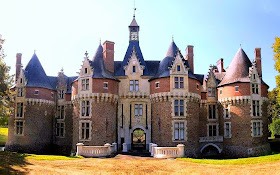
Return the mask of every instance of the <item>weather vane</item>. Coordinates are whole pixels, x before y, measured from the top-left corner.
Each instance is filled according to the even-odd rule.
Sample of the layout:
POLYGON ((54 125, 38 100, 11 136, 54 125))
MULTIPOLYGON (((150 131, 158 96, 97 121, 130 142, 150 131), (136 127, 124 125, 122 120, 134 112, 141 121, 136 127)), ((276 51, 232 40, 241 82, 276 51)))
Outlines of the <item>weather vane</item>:
POLYGON ((85 54, 85 57, 88 58, 88 52, 86 50, 85 54))

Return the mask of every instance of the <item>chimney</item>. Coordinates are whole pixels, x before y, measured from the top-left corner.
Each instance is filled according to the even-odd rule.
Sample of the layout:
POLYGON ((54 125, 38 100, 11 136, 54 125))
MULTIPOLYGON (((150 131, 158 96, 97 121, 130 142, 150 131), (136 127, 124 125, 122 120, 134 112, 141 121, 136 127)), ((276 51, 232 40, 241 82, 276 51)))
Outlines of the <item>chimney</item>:
POLYGON ((194 73, 194 64, 193 55, 194 57, 193 51, 193 47, 195 46, 189 45, 188 45, 186 49, 186 60, 188 60, 189 65, 192 72, 194 73))
POLYGON ((15 82, 16 82, 19 76, 21 69, 21 65, 22 67, 21 62, 22 53, 17 53, 16 56, 16 73, 15 82))
POLYGON ((224 62, 223 64, 223 58, 220 58, 216 63, 216 65, 218 69, 219 73, 225 72, 224 71, 224 67, 223 66, 224 62))
POLYGON ((103 49, 104 49, 103 53, 104 57, 104 61, 106 70, 110 71, 110 72, 114 73, 114 45, 115 43, 111 41, 107 41, 107 39, 103 44, 103 49))
POLYGON ((262 77, 262 73, 261 58, 261 48, 255 48, 255 59, 257 67, 257 70, 260 77, 262 77))

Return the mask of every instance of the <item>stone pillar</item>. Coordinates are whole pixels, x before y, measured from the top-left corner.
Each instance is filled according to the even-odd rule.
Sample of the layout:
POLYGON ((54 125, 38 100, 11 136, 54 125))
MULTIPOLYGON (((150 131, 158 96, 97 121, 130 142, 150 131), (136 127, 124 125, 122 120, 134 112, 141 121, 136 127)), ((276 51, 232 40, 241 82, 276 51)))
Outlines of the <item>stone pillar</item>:
POLYGON ((78 143, 76 145, 77 147, 77 151, 76 156, 81 156, 81 155, 83 148, 84 144, 82 143, 78 143))
POLYGON ((159 146, 156 144, 152 144, 151 149, 151 156, 154 156, 155 152, 154 147, 155 147, 159 146))
POLYGON ((126 143, 123 143, 123 148, 122 152, 128 152, 127 145, 126 143))
POLYGON ((108 148, 108 152, 111 153, 112 153, 111 146, 109 143, 106 143, 104 146, 108 148))
POLYGON ((152 148, 153 143, 149 143, 149 151, 151 154, 152 148))
POLYGON ((114 152, 117 152, 117 143, 113 142, 115 143, 112 143, 114 150, 114 152))
POLYGON ((184 157, 185 154, 184 151, 185 153, 184 149, 185 145, 183 144, 178 144, 177 146, 179 149, 179 157, 184 157))

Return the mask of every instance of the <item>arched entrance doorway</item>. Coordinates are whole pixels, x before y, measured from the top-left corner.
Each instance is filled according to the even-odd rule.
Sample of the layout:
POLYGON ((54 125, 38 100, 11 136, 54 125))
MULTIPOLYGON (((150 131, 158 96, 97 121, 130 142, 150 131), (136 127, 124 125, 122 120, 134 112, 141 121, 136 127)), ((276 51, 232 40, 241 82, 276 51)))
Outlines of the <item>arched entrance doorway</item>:
POLYGON ((146 149, 146 134, 143 129, 139 128, 137 128, 132 132, 131 136, 132 144, 131 142, 132 150, 136 150, 141 151, 146 149))
POLYGON ((207 158, 211 158, 215 159, 217 158, 221 158, 221 151, 222 151, 217 145, 210 143, 206 145, 201 149, 202 157, 207 158))

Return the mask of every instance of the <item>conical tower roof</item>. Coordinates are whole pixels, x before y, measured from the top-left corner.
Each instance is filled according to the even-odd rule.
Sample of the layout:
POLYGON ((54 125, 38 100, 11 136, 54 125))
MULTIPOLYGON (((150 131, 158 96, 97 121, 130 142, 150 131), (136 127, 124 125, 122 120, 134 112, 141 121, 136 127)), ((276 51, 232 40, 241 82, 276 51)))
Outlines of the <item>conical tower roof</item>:
POLYGON ((172 41, 170 45, 166 54, 166 57, 175 57, 176 53, 176 52, 178 49, 178 48, 174 41, 172 41))
POLYGON ((92 61, 90 61, 90 63, 94 70, 93 76, 91 77, 96 78, 105 78, 117 80, 110 72, 106 70, 103 56, 103 48, 101 44, 100 44, 97 49, 92 61))
POLYGON ((235 55, 230 65, 226 71, 226 74, 219 85, 220 86, 227 84, 238 82, 250 82, 249 75, 249 69, 252 65, 252 64, 248 57, 242 48, 240 48, 235 55))
POLYGON ((26 77, 28 81, 27 82, 27 87, 40 87, 44 88, 53 89, 49 81, 49 79, 44 70, 35 52, 31 59, 27 65, 25 69, 25 77, 26 77))
POLYGON ((128 26, 132 27, 135 26, 139 26, 136 21, 135 17, 133 17, 133 19, 130 25, 128 26))

